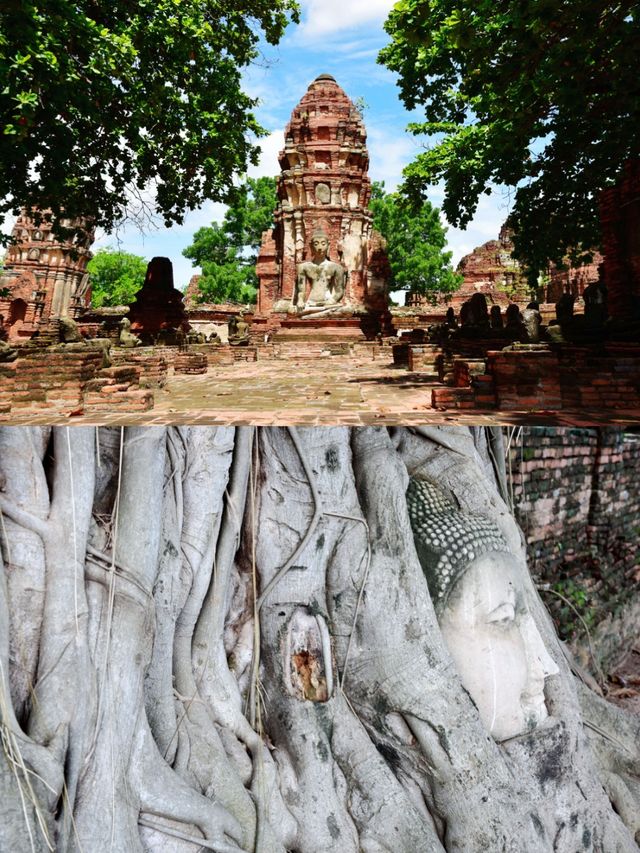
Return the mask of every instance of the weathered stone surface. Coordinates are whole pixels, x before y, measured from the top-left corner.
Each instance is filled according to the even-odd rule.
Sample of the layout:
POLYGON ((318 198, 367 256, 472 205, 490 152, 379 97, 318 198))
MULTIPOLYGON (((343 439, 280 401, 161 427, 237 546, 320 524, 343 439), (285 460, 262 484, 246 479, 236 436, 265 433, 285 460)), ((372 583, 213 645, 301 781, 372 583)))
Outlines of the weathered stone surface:
POLYGON ((285 131, 285 148, 280 154, 281 173, 278 184, 278 205, 275 215, 275 228, 264 235, 257 266, 260 287, 258 310, 263 314, 288 311, 294 296, 298 265, 311 259, 310 242, 314 232, 322 231, 328 238, 328 259, 346 269, 347 277, 343 303, 355 309, 385 311, 387 304, 384 252, 379 236, 372 232, 372 216, 368 208, 371 192, 371 183, 367 173, 369 160, 366 144, 366 134, 361 114, 331 75, 321 74, 310 86, 293 113, 285 131))

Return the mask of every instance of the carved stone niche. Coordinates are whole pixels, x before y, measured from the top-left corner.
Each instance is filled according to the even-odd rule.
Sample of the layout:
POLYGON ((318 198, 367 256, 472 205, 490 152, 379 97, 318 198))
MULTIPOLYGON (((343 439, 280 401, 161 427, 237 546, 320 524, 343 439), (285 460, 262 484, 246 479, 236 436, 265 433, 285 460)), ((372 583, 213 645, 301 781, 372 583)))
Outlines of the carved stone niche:
POLYGON ((326 205, 331 202, 331 190, 328 184, 324 183, 317 183, 315 189, 315 193, 316 203, 326 205))

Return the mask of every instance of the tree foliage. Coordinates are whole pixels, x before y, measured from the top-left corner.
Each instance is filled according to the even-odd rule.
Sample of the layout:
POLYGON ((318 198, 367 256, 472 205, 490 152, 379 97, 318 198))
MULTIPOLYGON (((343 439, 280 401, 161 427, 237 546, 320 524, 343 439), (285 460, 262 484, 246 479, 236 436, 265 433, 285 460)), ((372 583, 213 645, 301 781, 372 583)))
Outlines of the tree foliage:
POLYGON ((84 0, 50 0, 43 4, 10 2, 0 9, 0 213, 30 205, 70 216, 91 215, 97 225, 109 228, 122 215, 133 197, 144 198, 151 183, 155 196, 155 207, 168 225, 181 221, 184 212, 208 199, 225 200, 235 177, 257 160, 258 151, 253 138, 264 134, 252 111, 257 102, 242 91, 241 72, 257 55, 260 36, 273 45, 279 41, 290 17, 297 19, 296 0, 253 0, 231 4, 210 0, 133 0, 124 5, 84 0))
POLYGON ((436 136, 434 145, 419 155, 405 171, 407 194, 415 200, 423 197, 426 186, 444 180, 446 193, 443 209, 450 223, 462 227, 473 217, 480 195, 496 183, 516 188, 512 217, 517 255, 535 272, 550 260, 560 262, 568 251, 574 261, 599 245, 598 191, 618 179, 623 162, 640 154, 640 88, 637 53, 640 36, 640 13, 638 3, 584 0, 560 4, 551 0, 526 0, 516 4, 502 0, 470 4, 454 0, 401 0, 394 8, 385 26, 392 39, 378 59, 400 75, 401 98, 409 109, 424 107, 425 119, 409 126, 415 133, 436 136))
POLYGON ((446 231, 440 220, 439 211, 426 200, 414 209, 397 193, 385 193, 383 183, 374 182, 371 205, 374 216, 373 225, 387 241, 387 250, 392 277, 390 283, 391 290, 403 290, 435 298, 437 294, 455 291, 460 285, 463 278, 454 272, 451 266, 451 252, 446 251, 446 231))
POLYGON ((92 305, 96 307, 107 306, 128 305, 132 303, 137 292, 143 286, 147 267, 147 262, 143 257, 106 247, 98 250, 86 267, 90 277, 92 292, 92 305))
POLYGON ((256 179, 250 178, 238 188, 236 197, 226 211, 222 223, 213 222, 211 226, 201 228, 194 234, 193 243, 183 251, 183 255, 202 268, 202 277, 199 283, 201 302, 235 302, 252 303, 256 301, 258 283, 255 266, 263 232, 271 227, 277 200, 276 191, 276 179, 271 177, 261 177, 256 179))

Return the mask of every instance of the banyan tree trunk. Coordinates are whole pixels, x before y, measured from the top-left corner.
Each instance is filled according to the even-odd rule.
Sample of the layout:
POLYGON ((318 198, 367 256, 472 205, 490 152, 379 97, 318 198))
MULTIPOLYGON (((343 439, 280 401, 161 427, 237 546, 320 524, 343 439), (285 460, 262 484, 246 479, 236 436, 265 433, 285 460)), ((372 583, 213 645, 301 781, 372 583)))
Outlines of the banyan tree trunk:
POLYGON ((559 851, 634 852, 640 839, 640 722, 603 700, 575 677, 529 575, 521 533, 505 503, 496 432, 462 428, 251 428, 247 427, 7 428, 0 429, 0 851, 258 851, 262 853, 402 853, 406 851, 559 851), (445 642, 416 547, 406 494, 410 479, 435 485, 464 518, 481 516, 495 525, 507 546, 528 609, 558 670, 544 685, 547 720, 499 743, 489 733, 471 692, 464 686, 445 642))

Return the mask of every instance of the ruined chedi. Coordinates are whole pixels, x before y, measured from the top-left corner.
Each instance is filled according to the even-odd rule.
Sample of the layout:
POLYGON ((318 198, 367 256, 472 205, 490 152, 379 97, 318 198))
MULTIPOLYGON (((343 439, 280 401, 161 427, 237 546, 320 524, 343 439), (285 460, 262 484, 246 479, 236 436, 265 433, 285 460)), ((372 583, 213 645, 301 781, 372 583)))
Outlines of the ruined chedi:
POLYGON ((264 234, 257 265, 259 287, 258 311, 260 315, 279 315, 282 327, 329 318, 336 324, 365 315, 383 317, 388 309, 387 266, 383 241, 372 229, 372 215, 368 208, 372 184, 367 173, 369 163, 365 129, 361 114, 332 76, 323 73, 314 80, 293 112, 285 131, 285 145, 279 156, 281 171, 278 181, 278 205, 274 215, 275 227, 264 234))

